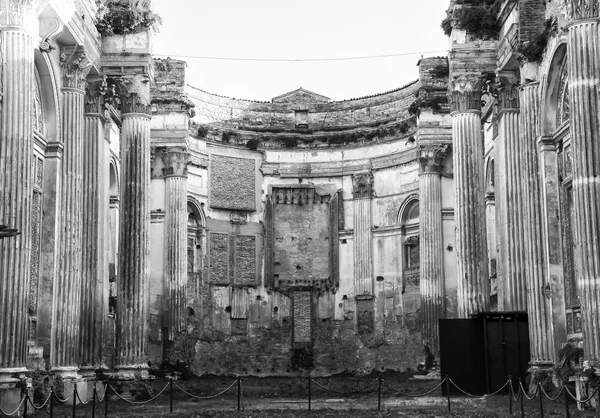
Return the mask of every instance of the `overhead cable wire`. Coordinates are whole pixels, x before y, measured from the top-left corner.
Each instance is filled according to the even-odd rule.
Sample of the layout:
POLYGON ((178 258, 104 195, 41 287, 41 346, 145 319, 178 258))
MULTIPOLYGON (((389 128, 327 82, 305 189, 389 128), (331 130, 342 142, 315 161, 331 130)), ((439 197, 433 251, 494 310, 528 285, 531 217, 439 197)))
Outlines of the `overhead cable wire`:
POLYGON ((342 57, 320 58, 254 58, 232 57, 204 56, 165 54, 154 53, 153 55, 157 57, 184 58, 189 59, 228 61, 241 61, 264 62, 318 62, 339 61, 362 60, 386 58, 394 57, 429 54, 434 53, 447 53, 447 50, 436 50, 434 51, 429 51, 398 53, 392 54, 374 55, 362 56, 342 57))

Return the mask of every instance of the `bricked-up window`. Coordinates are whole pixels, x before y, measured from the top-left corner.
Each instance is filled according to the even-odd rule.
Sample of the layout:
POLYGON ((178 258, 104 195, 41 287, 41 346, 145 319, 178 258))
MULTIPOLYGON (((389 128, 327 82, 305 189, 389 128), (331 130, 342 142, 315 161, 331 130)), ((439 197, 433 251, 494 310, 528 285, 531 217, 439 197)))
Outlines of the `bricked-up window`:
POLYGON ((311 343, 311 291, 293 291, 293 338, 294 344, 303 345, 307 345, 311 343))
POLYGON ((309 125, 308 116, 308 110, 296 110, 295 113, 295 125, 296 129, 308 129, 309 125))

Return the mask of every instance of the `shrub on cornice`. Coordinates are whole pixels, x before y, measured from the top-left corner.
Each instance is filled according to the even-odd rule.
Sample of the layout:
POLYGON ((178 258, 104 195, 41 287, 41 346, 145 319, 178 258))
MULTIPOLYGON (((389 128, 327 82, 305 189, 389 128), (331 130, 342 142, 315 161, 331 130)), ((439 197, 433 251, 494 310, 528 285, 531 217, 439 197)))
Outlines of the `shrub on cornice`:
POLYGON ((255 150, 257 149, 260 142, 258 139, 252 138, 246 142, 246 147, 251 150, 255 150))
POLYGON ((197 128, 197 135, 202 138, 206 138, 209 132, 209 128, 206 126, 202 126, 202 125, 197 128))
POLYGON ((98 8, 96 27, 98 31, 101 35, 121 35, 131 33, 138 33, 152 28, 156 30, 161 22, 160 17, 151 10, 151 4, 150 0, 96 0, 98 8))
POLYGON ((522 59, 528 62, 541 62, 543 58, 543 54, 550 38, 558 33, 558 24, 556 19, 547 19, 545 22, 545 26, 544 31, 537 36, 533 41, 526 43, 521 43, 519 46, 518 51, 522 59))
POLYGON ((445 34, 449 36, 453 28, 464 30, 468 33, 479 39, 487 40, 488 39, 498 39, 499 34, 501 27, 497 20, 497 15, 500 9, 502 0, 455 0, 454 5, 463 5, 463 7, 448 10, 446 18, 442 21, 441 26, 445 34))

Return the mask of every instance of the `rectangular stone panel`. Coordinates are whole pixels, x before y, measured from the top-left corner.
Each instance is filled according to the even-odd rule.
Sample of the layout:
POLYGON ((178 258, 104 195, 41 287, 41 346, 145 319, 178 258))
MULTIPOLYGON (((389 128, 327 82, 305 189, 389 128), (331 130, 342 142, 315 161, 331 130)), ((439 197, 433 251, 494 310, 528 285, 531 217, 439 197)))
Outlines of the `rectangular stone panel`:
POLYGON ((209 256, 210 262, 209 283, 213 284, 229 284, 228 271, 228 246, 229 242, 227 233, 221 233, 209 232, 209 246, 210 252, 209 256))
POLYGON ((256 211, 256 179, 255 160, 253 159, 232 157, 212 154, 210 162, 210 204, 211 208, 252 211, 256 211))
POLYGON ((293 339, 294 343, 311 343, 311 291, 293 291, 293 339))
POLYGON ((358 331, 360 335, 372 333, 374 329, 374 303, 373 299, 367 299, 365 300, 357 300, 357 321, 358 331))
POLYGON ((236 278, 235 283, 241 285, 255 285, 257 281, 256 266, 256 252, 257 248, 256 241, 256 236, 250 235, 243 235, 238 237, 235 248, 236 248, 236 278))

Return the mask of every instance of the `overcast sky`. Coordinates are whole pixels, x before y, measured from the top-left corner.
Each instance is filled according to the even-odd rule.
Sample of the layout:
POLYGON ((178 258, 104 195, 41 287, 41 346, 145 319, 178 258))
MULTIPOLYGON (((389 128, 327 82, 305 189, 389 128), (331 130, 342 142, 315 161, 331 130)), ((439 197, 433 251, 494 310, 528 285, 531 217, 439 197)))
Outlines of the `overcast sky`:
POLYGON ((329 97, 335 101, 379 93, 405 85, 419 77, 416 64, 420 57, 446 55, 448 41, 439 26, 449 2, 441 0, 154 0, 154 7, 161 16, 162 25, 154 40, 154 55, 186 60, 188 64, 188 83, 209 92, 237 98, 268 101, 273 97, 301 87, 329 97), (417 54, 403 56, 373 59, 307 62, 266 62, 211 60, 190 58, 200 56, 260 59, 325 59, 408 53, 417 54))

